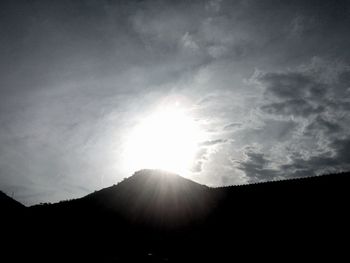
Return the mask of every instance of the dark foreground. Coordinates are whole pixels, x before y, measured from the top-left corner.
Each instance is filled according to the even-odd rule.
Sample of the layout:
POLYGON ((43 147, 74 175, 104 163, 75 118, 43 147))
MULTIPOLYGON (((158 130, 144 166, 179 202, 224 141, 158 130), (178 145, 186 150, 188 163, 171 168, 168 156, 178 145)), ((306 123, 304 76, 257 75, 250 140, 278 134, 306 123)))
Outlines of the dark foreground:
POLYGON ((291 260, 299 261, 310 260, 349 261, 349 226, 350 174, 346 173, 309 178, 242 186, 236 186, 221 188, 209 188, 178 176, 157 171, 143 170, 115 186, 98 191, 83 198, 54 204, 25 207, 4 195, 0 197, 2 240, 0 262, 164 262, 237 261, 253 259, 286 261, 291 260))

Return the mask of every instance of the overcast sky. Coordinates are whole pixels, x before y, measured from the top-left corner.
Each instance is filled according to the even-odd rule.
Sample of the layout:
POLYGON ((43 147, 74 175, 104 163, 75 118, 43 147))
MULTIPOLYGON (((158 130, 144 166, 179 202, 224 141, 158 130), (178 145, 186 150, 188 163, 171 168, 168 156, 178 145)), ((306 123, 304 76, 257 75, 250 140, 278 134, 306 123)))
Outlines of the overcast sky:
POLYGON ((229 185, 305 176, 350 169, 350 1, 304 1, 251 0, 241 1, 137 1, 77 0, 43 1, 30 0, 26 1, 0 1, 0 189, 27 204, 79 197, 117 182, 134 172, 122 162, 127 135, 140 120, 160 102, 175 97, 184 99, 208 140, 201 143, 189 177, 200 183, 210 185, 229 185))

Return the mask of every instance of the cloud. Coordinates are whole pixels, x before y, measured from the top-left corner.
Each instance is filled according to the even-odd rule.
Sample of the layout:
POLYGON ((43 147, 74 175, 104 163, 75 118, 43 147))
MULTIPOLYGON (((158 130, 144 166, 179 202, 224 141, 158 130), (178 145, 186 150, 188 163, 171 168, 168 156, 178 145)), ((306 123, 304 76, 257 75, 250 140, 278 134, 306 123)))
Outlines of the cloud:
POLYGON ((245 157, 240 160, 233 160, 234 167, 244 172, 248 179, 248 182, 257 182, 287 178, 298 178, 308 176, 313 176, 328 173, 346 171, 350 169, 350 138, 340 140, 336 139, 326 147, 325 151, 320 152, 316 151, 305 156, 297 151, 285 151, 289 160, 285 163, 276 163, 273 159, 268 157, 268 154, 262 152, 261 149, 251 146, 245 147, 243 152, 245 157))
POLYGON ((347 114, 349 99, 347 99, 350 92, 349 88, 350 78, 349 79, 350 69, 342 63, 337 67, 336 63, 324 61, 318 58, 314 58, 308 66, 302 66, 293 71, 262 73, 255 76, 257 82, 261 85, 264 92, 265 100, 259 108, 264 112, 273 115, 278 115, 287 117, 294 116, 304 118, 317 117, 319 122, 326 119, 332 119, 333 122, 342 122, 338 118, 347 114))
POLYGON ((272 0, 226 1, 68 1, 35 1, 31 4, 0 1, 0 8, 4 14, 0 18, 0 24, 4 34, 0 41, 0 150, 1 190, 27 188, 25 192, 31 203, 77 197, 86 189, 96 189, 109 185, 134 172, 123 167, 124 142, 131 129, 165 97, 186 97, 186 103, 207 138, 199 147, 192 174, 200 183, 217 185, 292 176, 296 174, 317 173, 333 165, 339 169, 347 168, 346 150, 340 147, 349 138, 350 108, 349 92, 350 72, 349 1, 318 0, 285 2, 272 0), (233 165, 232 160, 238 161, 240 169, 233 165), (286 170, 278 175, 275 169, 286 170), (254 143, 260 147, 250 149, 254 143))
POLYGON ((228 140, 226 139, 217 139, 215 140, 211 140, 200 143, 199 148, 195 157, 194 163, 192 169, 191 167, 191 171, 197 173, 202 172, 203 166, 203 165, 209 161, 211 153, 212 154, 219 149, 217 148, 228 142, 228 140))
POLYGON ((305 128, 305 135, 314 135, 320 132, 324 133, 327 136, 337 137, 342 131, 343 133, 342 129, 341 124, 336 122, 335 120, 328 120, 324 118, 326 117, 318 115, 320 116, 317 116, 311 121, 309 123, 305 128))
POLYGON ((203 146, 211 146, 224 143, 228 140, 224 139, 218 139, 216 140, 206 141, 201 143, 200 145, 203 146))
POLYGON ((268 167, 271 163, 264 153, 257 147, 251 146, 246 146, 243 151, 244 156, 242 160, 238 161, 234 161, 234 164, 237 169, 244 171, 244 172, 248 179, 248 182, 257 182, 264 181, 273 180, 281 176, 281 171, 276 169, 272 169, 268 167))
POLYGON ((197 160, 193 163, 195 164, 191 167, 191 171, 195 173, 200 173, 202 171, 203 161, 201 160, 197 160))
POLYGON ((307 101, 308 100, 300 99, 288 99, 290 100, 285 100, 282 102, 275 102, 261 106, 260 109, 263 111, 272 115, 293 116, 297 116, 306 117, 315 114, 321 113, 325 110, 323 105, 314 105, 307 101))
POLYGON ((305 37, 306 33, 311 33, 317 26, 317 21, 316 23, 315 17, 298 14, 292 20, 290 24, 289 31, 290 29, 290 37, 292 38, 296 38, 300 40, 300 38, 305 37))
POLYGON ((224 126, 223 130, 227 131, 237 129, 241 127, 242 125, 242 123, 237 123, 233 122, 235 123, 231 123, 225 126, 224 126))
MULTIPOLYGON (((260 108, 262 112, 261 118, 265 119, 266 124, 268 119, 283 120, 293 120, 296 129, 289 138, 285 136, 283 141, 274 140, 275 146, 271 148, 267 146, 268 139, 258 141, 266 150, 257 149, 249 147, 244 150, 244 158, 238 162, 238 169, 243 170, 250 179, 259 181, 277 177, 293 177, 308 176, 347 169, 350 165, 349 152, 349 140, 350 136, 349 127, 350 120, 349 101, 346 97, 339 96, 347 93, 350 82, 347 77, 350 69, 342 63, 336 67, 332 67, 338 63, 324 61, 316 58, 308 66, 304 65, 292 70, 281 72, 275 72, 256 74, 257 82, 264 91, 264 100, 260 108), (287 158, 273 158, 278 155, 283 155, 287 158)), ((268 126, 262 126, 261 130, 264 131, 268 126)), ((264 138, 261 134, 259 139, 264 138)))
POLYGON ((264 85, 265 89, 266 96, 273 96, 279 99, 302 99, 317 100, 320 96, 324 96, 327 90, 326 86, 309 76, 303 72, 295 72, 292 71, 288 72, 274 73, 270 73, 262 74, 259 78, 260 82, 264 85))
POLYGON ((291 162, 282 166, 281 168, 286 171, 286 174, 291 177, 299 177, 316 175, 323 174, 331 172, 335 172, 346 171, 350 169, 350 137, 345 139, 337 139, 330 143, 329 147, 329 151, 322 153, 318 155, 311 156, 308 158, 302 158, 297 155, 291 156, 291 162))
POLYGON ((221 4, 222 0, 211 0, 207 2, 205 6, 206 9, 209 10, 216 12, 219 12, 221 7, 221 4))
POLYGON ((189 49, 196 50, 199 48, 197 44, 193 39, 191 35, 187 32, 182 36, 181 41, 184 47, 189 49))

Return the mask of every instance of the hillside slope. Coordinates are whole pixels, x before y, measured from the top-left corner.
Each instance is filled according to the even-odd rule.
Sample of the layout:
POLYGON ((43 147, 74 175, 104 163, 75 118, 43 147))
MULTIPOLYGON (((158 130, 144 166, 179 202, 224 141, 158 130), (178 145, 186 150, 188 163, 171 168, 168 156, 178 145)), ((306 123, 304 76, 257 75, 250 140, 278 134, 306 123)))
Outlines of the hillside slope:
POLYGON ((5 211, 10 212, 10 211, 15 212, 21 210, 22 210, 26 207, 24 205, 10 197, 4 193, 0 191, 0 207, 3 212, 5 211))
POLYGON ((247 260, 257 252, 261 258, 269 259, 277 257, 276 251, 288 253, 289 257, 314 257, 339 256, 346 252, 347 246, 343 239, 348 237, 350 220, 347 209, 350 198, 350 175, 347 173, 250 185, 210 188, 173 174, 149 170, 143 170, 126 179, 117 185, 103 189, 79 199, 61 202, 56 204, 34 206, 28 209, 26 216, 21 218, 21 223, 13 221, 14 229, 12 235, 22 242, 20 248, 26 251, 26 258, 33 258, 37 261, 44 261, 53 255, 62 260, 68 257, 81 261, 115 262, 135 260, 157 262, 182 262, 186 260, 217 260, 224 257, 233 257, 244 256, 247 260))

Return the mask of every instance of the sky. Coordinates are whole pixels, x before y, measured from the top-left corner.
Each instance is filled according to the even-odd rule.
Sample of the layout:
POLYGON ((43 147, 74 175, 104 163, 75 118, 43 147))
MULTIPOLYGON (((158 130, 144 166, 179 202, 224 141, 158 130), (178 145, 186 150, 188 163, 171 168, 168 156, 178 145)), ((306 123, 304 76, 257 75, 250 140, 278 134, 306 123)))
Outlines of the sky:
POLYGON ((142 136, 137 139, 130 137, 143 121, 163 107, 181 107, 204 136, 196 136, 196 152, 185 176, 202 184, 213 186, 251 183, 316 175, 350 170, 350 1, 323 0, 295 1, 260 0, 230 1, 221 0, 197 1, 142 1, 72 0, 50 1, 29 0, 25 1, 0 1, 0 189, 27 205, 80 197, 99 189, 115 184, 135 171, 130 154, 130 140, 134 141, 133 150, 147 155, 142 136))

